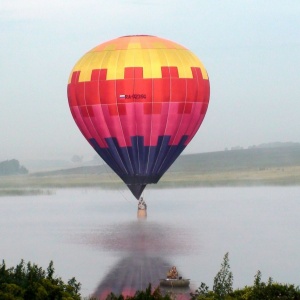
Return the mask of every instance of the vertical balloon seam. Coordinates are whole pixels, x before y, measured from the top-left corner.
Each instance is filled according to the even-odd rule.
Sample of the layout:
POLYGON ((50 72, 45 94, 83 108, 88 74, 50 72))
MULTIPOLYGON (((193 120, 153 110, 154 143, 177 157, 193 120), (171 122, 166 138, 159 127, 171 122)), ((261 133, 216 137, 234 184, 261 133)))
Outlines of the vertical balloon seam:
POLYGON ((149 49, 150 48, 150 44, 146 40, 146 44, 148 55, 149 55, 149 59, 151 74, 151 100, 150 98, 151 104, 151 112, 150 116, 151 116, 150 122, 151 122, 150 126, 150 130, 149 149, 148 153, 147 162, 145 173, 148 174, 148 170, 149 166, 151 149, 151 142, 153 129, 153 125, 154 99, 154 88, 153 73, 152 66, 151 53, 149 49))
POLYGON ((168 124, 168 120, 170 107, 171 95, 171 81, 170 68, 168 59, 166 54, 165 53, 164 48, 161 48, 162 52, 164 55, 166 59, 169 75, 169 82, 170 90, 169 94, 168 109, 167 117, 165 125, 164 133, 162 139, 162 141, 159 148, 158 153, 156 156, 156 159, 154 165, 152 169, 152 171, 155 170, 157 164, 160 157, 161 151, 163 146, 163 142, 166 138, 166 132, 168 124))
MULTIPOLYGON (((169 85, 170 89, 169 96, 168 108, 167 117, 164 130, 163 137, 160 149, 159 148, 159 153, 157 156, 157 160, 155 166, 157 175, 158 174, 160 174, 159 169, 161 166, 165 156, 165 152, 166 152, 170 151, 169 150, 167 146, 165 150, 163 147, 164 142, 166 139, 169 145, 171 138, 171 134, 167 136, 168 127, 171 121, 171 125, 172 123, 172 119, 170 116, 170 110, 173 105, 173 100, 172 102, 173 96, 173 89, 174 83, 172 79, 171 69, 169 68, 173 67, 170 62, 168 55, 164 49, 163 51, 165 55, 166 60, 169 73, 169 85), (161 155, 161 151, 165 151, 164 152, 161 158, 161 155), (158 161, 158 166, 157 164, 158 161)), ((160 177, 163 175, 162 173, 160 177)))
POLYGON ((148 174, 148 170, 149 166, 151 149, 151 141, 153 129, 153 125, 154 99, 154 93, 153 95, 154 90, 153 71, 152 67, 151 53, 149 49, 150 49, 150 44, 147 39, 145 45, 146 43, 147 52, 149 59, 150 68, 151 72, 151 100, 150 98, 151 104, 150 125, 149 147, 147 158, 147 161, 145 169, 145 174, 148 174))
MULTIPOLYGON (((136 147, 136 148, 138 152, 137 156, 139 157, 135 160, 135 157, 134 157, 133 157, 134 163, 135 161, 138 163, 133 165, 135 165, 135 170, 134 175, 138 175, 139 173, 140 168, 139 149, 138 142, 139 144, 138 133, 138 125, 136 119, 137 121, 137 105, 136 101, 132 100, 133 113, 131 115, 133 122, 135 130, 135 135, 130 137, 132 145, 132 150, 136 147), (136 169, 137 167, 137 171, 136 169)), ((132 94, 136 93, 135 92, 136 87, 135 78, 135 69, 133 69, 133 71, 134 73, 132 78, 133 82, 133 89, 132 94)), ((133 62, 134 60, 132 67, 135 68, 135 57, 134 53, 129 54, 133 56, 133 62)), ((134 38, 132 37, 131 36, 130 41, 128 44, 132 41, 134 42, 134 38)), ((136 39, 139 41, 140 39, 141 38, 136 39)), ((132 155, 134 156, 133 150, 132 155)))
MULTIPOLYGON (((82 129, 82 128, 78 126, 78 128, 84 137, 85 137, 84 131, 85 133, 85 131, 89 133, 90 135, 90 133, 86 125, 83 120, 80 110, 78 109, 80 116, 78 117, 80 117, 82 121, 82 125, 84 125, 84 129, 82 129)), ((70 107, 71 113, 73 117, 76 124, 77 124, 76 120, 77 118, 76 114, 73 108, 70 107)), ((75 102, 78 103, 77 99, 78 97, 77 93, 75 96, 75 102)))
MULTIPOLYGON (((174 141, 178 135, 179 129, 181 129, 181 124, 184 116, 184 112, 186 104, 187 98, 187 76, 185 76, 185 94, 183 111, 181 115, 180 122, 178 123, 176 132, 173 139, 174 141)), ((165 162, 166 161, 171 160, 172 162, 172 156, 174 155, 171 147, 170 147, 167 152, 164 159, 161 164, 161 165, 158 170, 158 174, 160 172, 165 162), (170 157, 168 157, 169 155, 170 153, 170 157)), ((181 61, 182 66, 183 64, 183 63, 182 59, 178 53, 179 50, 176 49, 174 52, 178 58, 178 61, 181 61)), ((177 102, 179 103, 179 101, 177 98, 177 102)), ((171 138, 170 141, 171 142, 172 142, 171 138)), ((179 156, 178 154, 176 157, 179 156)))
MULTIPOLYGON (((205 93, 208 93, 208 97, 209 95, 209 80, 208 75, 206 70, 203 65, 203 67, 206 73, 207 79, 204 79, 205 75, 205 74, 202 73, 202 69, 200 69, 202 78, 206 84, 204 84, 204 92, 201 100, 202 104, 201 108, 202 110, 203 104, 207 106, 208 106, 209 101, 209 97, 207 104, 203 102, 206 100, 204 99, 205 93)), ((204 119, 204 115, 198 124, 196 123, 192 131, 190 137, 191 135, 190 141, 191 141, 197 132, 201 125, 204 119)), ((199 84, 199 80, 197 81, 198 83, 196 84, 199 84)), ((201 60, 200 63, 202 64, 201 60)), ((196 58, 198 59, 197 56, 196 58)))
MULTIPOLYGON (((151 102, 152 106, 151 119, 151 130, 149 146, 148 156, 146 172, 150 174, 152 173, 154 167, 153 166, 154 162, 150 159, 153 152, 153 157, 155 157, 155 154, 157 150, 153 144, 152 143, 153 126, 154 110, 154 100, 155 102, 154 95, 154 87, 153 68, 151 54, 150 48, 152 50, 154 49, 149 47, 154 47, 152 45, 151 43, 151 46, 149 44, 148 51, 150 59, 151 69, 151 87, 152 97, 151 102)), ((156 138, 155 144, 158 140, 158 136, 155 136, 156 138)))
MULTIPOLYGON (((198 73, 196 72, 195 76, 197 77, 196 83, 197 81, 197 87, 196 91, 195 100, 193 103, 193 107, 191 115, 191 119, 193 119, 194 115, 197 114, 197 105, 196 105, 198 97, 199 97, 199 91, 200 87, 199 86, 199 82, 198 73)), ((193 122, 190 122, 185 131, 185 134, 186 136, 189 131, 189 130, 191 127, 193 122)), ((193 64, 191 63, 195 60, 193 60, 191 55, 189 55, 188 58, 190 60, 191 64, 190 63, 191 67, 193 64)), ((192 138, 192 133, 188 136, 192 138)), ((196 124, 195 126, 197 126, 197 121, 196 124)))
MULTIPOLYGON (((110 148, 103 147, 102 150, 105 150, 107 154, 108 154, 112 161, 114 161, 114 165, 116 165, 118 166, 120 171, 125 170, 126 174, 126 168, 117 150, 117 148, 114 143, 112 143, 115 148, 116 152, 117 153, 118 153, 120 161, 122 162, 123 168, 117 165, 119 165, 117 162, 117 161, 112 154, 109 149, 110 148)), ((103 108, 104 104, 101 104, 100 87, 100 73, 99 71, 97 83, 98 85, 98 86, 97 90, 99 103, 99 110, 100 108, 104 119, 105 120, 105 115, 103 111, 103 108)), ((104 56, 103 56, 100 65, 99 63, 99 68, 101 71, 103 63, 105 60, 106 55, 107 57, 108 52, 107 50, 104 56)), ((109 132, 110 136, 112 136, 110 130, 108 125, 107 127, 107 123, 106 121, 102 123, 104 124, 101 126, 105 125, 108 132, 109 132)), ((105 138, 100 134, 99 135, 101 140, 105 142, 103 143, 106 144, 105 138)), ((109 165, 107 161, 105 160, 104 160, 107 165, 109 165)), ((111 167, 110 167, 110 168, 114 169, 111 167)))
MULTIPOLYGON (((174 83, 172 79, 172 76, 170 68, 173 67, 170 62, 168 55, 165 54, 165 57, 167 61, 167 63, 169 74, 169 82, 170 90, 169 95, 168 110, 166 124, 164 131, 162 144, 161 145, 159 153, 162 149, 164 152, 162 158, 160 158, 160 152, 159 155, 157 157, 157 161, 159 161, 157 168, 155 165, 156 171, 156 173, 159 174, 159 169, 162 164, 162 160, 163 161, 165 156, 165 152, 169 150, 167 149, 169 148, 163 149, 162 145, 164 140, 167 139, 168 143, 170 143, 171 135, 171 133, 169 137, 167 134, 168 127, 170 123, 170 109, 173 103, 172 101, 173 97, 173 87, 174 83)), ((164 48, 164 53, 166 52, 164 48)), ((171 122, 172 124, 172 119, 171 122)))
MULTIPOLYGON (((126 174, 128 174, 126 167, 123 162, 116 146, 115 143, 112 143, 112 144, 115 149, 115 153, 117 153, 119 159, 117 161, 116 158, 112 154, 110 149, 108 148, 104 148, 109 154, 113 161, 118 165, 120 169, 121 170, 125 171, 126 174), (121 166, 119 166, 118 162, 119 161, 121 162, 121 166)), ((111 138, 112 136, 112 134, 110 129, 109 126, 107 126, 107 119, 103 110, 103 108, 105 104, 100 103, 101 99, 99 99, 99 104, 102 111, 103 117, 105 121, 105 126, 106 124, 107 128, 111 138)), ((102 60, 100 67, 100 69, 102 69, 102 65, 105 60, 105 58, 110 50, 107 50, 102 60)), ((108 165, 113 169, 108 162, 106 162, 107 164, 108 165)), ((108 108, 108 106, 110 104, 106 104, 108 108)), ((116 172, 119 176, 120 178, 120 175, 116 172)), ((103 138, 104 140, 106 139, 104 138, 103 138)), ((98 82, 99 84, 99 81, 98 82)))
MULTIPOLYGON (((202 124, 204 120, 204 117, 203 117, 198 124, 195 125, 191 133, 191 137, 190 141, 193 139, 196 134, 198 130, 202 124)), ((206 110, 207 112, 207 109, 206 110)))
MULTIPOLYGON (((139 145, 138 130, 138 126, 139 124, 135 121, 136 125, 136 135, 137 153, 138 157, 137 161, 138 163, 138 167, 137 176, 140 172, 140 158, 139 145)), ((136 113, 137 107, 137 102, 134 100, 133 99, 135 110, 135 120, 136 120, 137 120, 136 116, 137 112, 136 113)), ((135 93, 135 83, 136 85, 135 76, 135 68, 134 70, 133 78, 134 84, 133 82, 134 91, 135 93)), ((135 67, 135 54, 133 58, 134 62, 133 64, 135 67)), ((140 37, 139 36, 138 41, 140 41, 140 37)))
MULTIPOLYGON (((82 114, 79 108, 78 101, 79 103, 78 99, 78 95, 79 94, 75 93, 75 102, 77 103, 78 111, 80 115, 82 122, 83 125, 84 123, 85 130, 90 134, 89 130, 83 120, 82 114)), ((76 119, 76 112, 75 114, 73 107, 72 109, 70 105, 70 108, 71 112, 74 117, 73 117, 76 124, 77 124, 76 119)), ((76 79, 75 81, 79 80, 80 72, 79 72, 75 74, 76 79)), ((80 126, 77 126, 78 128, 81 132, 84 137, 85 137, 84 132, 85 131, 81 129, 80 126)), ((73 70, 72 73, 73 75, 73 70)))
MULTIPOLYGON (((88 108, 86 96, 86 86, 87 82, 83 82, 83 89, 84 91, 83 96, 85 104, 86 110, 86 114, 87 114, 86 118, 90 120, 89 121, 92 126, 93 130, 96 134, 97 139, 104 141, 103 140, 103 139, 96 128, 96 127, 90 115, 88 108)), ((92 56, 91 54, 89 62, 87 66, 89 66, 90 65, 92 60, 95 58, 93 54, 92 56)), ((82 117, 84 124, 86 125, 86 121, 84 121, 85 118, 82 117)), ((89 132, 91 136, 93 136, 90 129, 88 129, 89 132)), ((87 126, 85 127, 89 128, 89 126, 87 126)), ((81 112, 79 108, 80 114, 81 112)), ((96 150, 95 147, 94 150, 96 150)), ((98 145, 98 142, 97 143, 98 145)))
MULTIPOLYGON (((98 132, 95 127, 94 123, 92 121, 90 114, 88 110, 88 106, 86 96, 86 86, 87 82, 83 82, 83 100, 85 105, 86 111, 86 117, 92 125, 93 131, 97 134, 97 138, 101 139, 101 138, 98 132)), ((93 56, 90 56, 89 62, 87 66, 89 66, 90 65, 92 60, 93 60, 93 56)), ((84 117, 83 120, 85 119, 84 117)), ((91 136, 93 136, 92 134, 91 136)))
POLYGON ((147 41, 146 41, 149 58, 151 74, 151 100, 150 98, 151 104, 151 108, 150 121, 151 123, 150 128, 149 145, 148 156, 147 160, 146 171, 145 169, 146 174, 151 174, 151 172, 153 169, 153 162, 151 159, 151 154, 152 152, 155 157, 155 151, 156 151, 152 144, 153 134, 153 123, 154 113, 153 115, 154 109, 154 89, 153 68, 152 64, 151 53, 150 49, 153 50, 152 45, 153 44, 147 41))
MULTIPOLYGON (((129 144, 127 145, 126 143, 126 150, 131 164, 133 176, 134 175, 136 174, 137 165, 136 167, 136 161, 133 155, 133 145, 134 143, 129 131, 129 133, 127 136, 126 129, 126 123, 125 126, 124 125, 126 135, 130 140, 129 144), (131 147, 130 145, 131 143, 131 147)), ((131 81, 132 79, 132 84, 131 88, 130 93, 134 93, 135 86, 134 79, 134 75, 133 73, 133 78, 129 78, 131 81)), ((126 111, 126 115, 127 119, 129 116, 131 121, 132 119, 134 123, 135 121, 135 119, 133 114, 126 111)), ((131 56, 134 57, 134 53, 131 53, 130 50, 133 51, 133 49, 128 50, 128 43, 125 57, 131 56)), ((130 108, 131 106, 131 110, 135 110, 135 105, 132 101, 132 103, 127 102, 126 105, 126 107, 130 108)), ((124 81, 126 77, 125 76, 125 65, 124 68, 124 81)), ((131 67, 130 64, 127 64, 126 67, 131 67)), ((129 92, 128 90, 127 94, 129 92)), ((128 118, 127 121, 128 123, 128 118)), ((123 127, 123 122, 122 125, 123 127)), ((123 133, 124 135, 124 130, 123 133)))
MULTIPOLYGON (((135 136, 137 137, 138 128, 136 127, 138 126, 136 120, 137 120, 136 116, 137 112, 136 113, 137 108, 137 104, 136 101, 133 100, 134 113, 135 127, 135 136)), ((135 170, 135 173, 137 172, 139 175, 140 167, 139 151, 139 147, 138 142, 139 144, 138 138, 136 138, 136 146, 138 153, 138 160, 137 158, 138 165, 138 170, 135 170)), ((133 81, 133 95, 135 92, 135 74, 135 70, 134 68, 133 81)), ((135 55, 133 55, 133 61, 134 59, 133 66, 135 66, 135 55)), ((134 41, 134 39, 132 36, 130 39, 130 43, 132 41, 134 41)), ((131 139, 131 142, 134 143, 133 139, 131 139)), ((138 38, 138 42, 140 39, 141 38, 138 38)), ((138 175, 137 174, 133 174, 136 175, 138 175)))
MULTIPOLYGON (((155 147, 155 143, 157 143, 157 140, 158 136, 155 136, 156 140, 154 142, 154 146, 152 143, 153 124, 153 120, 154 116, 153 111, 155 98, 154 100, 154 92, 153 94, 154 88, 154 80, 152 74, 153 76, 152 64, 151 66, 151 75, 152 97, 152 103, 151 122, 151 126, 150 145, 148 155, 147 168, 147 172, 149 172, 151 174, 153 172, 154 164, 154 160, 156 156, 157 148, 155 147), (153 160, 150 160, 152 153, 153 153, 153 160)), ((150 56, 151 58, 150 50, 148 49, 150 56)), ((150 58, 150 63, 152 62, 150 58)), ((152 44, 151 47, 153 47, 152 44)), ((150 49, 153 50, 153 48, 150 49)))
MULTIPOLYGON (((78 108, 78 112, 85 127, 87 132, 92 136, 90 132, 90 131, 86 125, 84 121, 84 119, 82 115, 82 113, 79 107, 79 102, 78 97, 79 97, 77 93, 75 93, 75 100, 78 108)), ((79 82, 79 79, 81 71, 79 71, 76 75, 76 81, 74 82, 79 82)), ((85 54, 77 63, 77 64, 81 61, 85 59, 85 54)), ((84 137, 85 137, 85 136, 81 130, 79 126, 78 127, 82 133, 84 137)), ((72 73, 73 75, 74 69, 73 67, 72 73)), ((77 86, 73 87, 76 89, 77 89, 77 86)), ((76 120, 75 122, 77 123, 76 120)), ((71 107, 70 108, 71 110, 71 107)))
MULTIPOLYGON (((146 158, 144 154, 143 173, 143 175, 146 174, 144 175, 148 174, 148 168, 150 156, 151 148, 151 141, 152 131, 153 111, 153 91, 151 91, 151 99, 148 98, 148 103, 150 100, 151 105, 150 122, 150 133, 145 131, 145 133, 147 133, 149 134, 149 138, 148 143, 149 148, 147 152, 147 156, 146 158)), ((147 53, 149 62, 149 69, 151 73, 151 88, 153 85, 153 80, 152 73, 153 75, 152 69, 151 58, 149 48, 151 47, 150 44, 147 39, 144 39, 144 49, 146 50, 145 52, 147 53)), ((143 55, 144 63, 143 65, 146 65, 147 61, 143 55)), ((144 138, 144 145, 146 149, 146 141, 144 138)), ((147 102, 144 104, 147 105, 147 102)), ((143 76, 144 78, 144 74, 143 72, 143 76)), ((146 152, 142 153, 145 154, 145 153, 146 152)))
MULTIPOLYGON (((192 140, 194 135, 195 135, 194 129, 198 127, 198 129, 200 125, 199 125, 198 124, 199 122, 197 122, 193 125, 191 121, 186 129, 185 133, 189 132, 190 128, 193 128, 189 137, 190 141, 192 140)), ((199 99, 199 91, 200 87, 199 86, 199 81, 198 74, 199 73, 195 72, 195 76, 197 77, 197 86, 198 88, 196 89, 197 93, 196 95, 196 99, 199 99)), ((195 101, 194 103, 194 107, 192 115, 192 119, 196 113, 197 115, 197 107, 196 103, 199 103, 195 101)), ((203 104, 203 95, 201 99, 201 100, 198 101, 202 103, 201 108, 203 104)), ((202 80, 204 80, 201 68, 200 70, 202 75, 202 80)), ((193 60, 191 56, 190 57, 191 62, 193 60)), ((205 85, 204 87, 204 93, 205 91, 205 85)), ((202 123, 202 121, 200 120, 200 124, 202 123)), ((198 60, 197 56, 196 59, 198 60)), ((201 116, 199 117, 201 118, 201 116)))
MULTIPOLYGON (((88 83, 84 82, 83 84, 84 88, 84 98, 86 109, 87 115, 89 120, 92 125, 94 130, 97 135, 97 138, 100 138, 98 139, 104 141, 104 145, 105 143, 105 142, 101 135, 99 133, 90 115, 88 108, 89 105, 89 107, 93 106, 88 103, 87 105, 86 96, 86 84, 88 83)), ((90 65, 92 60, 95 58, 92 55, 90 58, 90 61, 88 65, 90 65)), ((98 74, 98 79, 100 75, 101 74, 98 74)), ((99 80, 98 83, 99 85, 99 80)), ((103 61, 103 58, 102 59, 103 61)))
MULTIPOLYGON (((92 136, 91 131, 87 125, 84 117, 79 105, 80 101, 78 99, 79 96, 78 93, 75 93, 75 97, 78 109, 78 112, 81 118, 82 122, 82 125, 83 123, 85 127, 87 132, 88 132, 90 136, 92 136)), ((85 99, 85 81, 83 84, 84 91, 83 95, 84 101, 85 99)), ((76 80, 77 84, 79 81, 79 79, 81 71, 79 71, 78 74, 78 81, 76 80)), ((79 88, 78 87, 78 85, 76 86, 75 84, 75 89, 79 88)), ((83 56, 81 60, 80 58, 80 61, 84 59, 84 57, 83 56)), ((79 125, 78 127, 80 128, 79 125)), ((87 137, 86 138, 87 140, 87 137)))
MULTIPOLYGON (((113 160, 116 162, 120 161, 122 165, 123 169, 123 173, 124 171, 127 175, 129 173, 126 166, 123 161, 122 158, 122 157, 119 151, 119 147, 117 147, 114 141, 114 136, 112 133, 112 129, 111 131, 110 126, 107 126, 109 133, 109 139, 111 139, 111 144, 115 151, 112 153, 113 160), (114 157, 114 153, 113 155, 114 152, 117 156, 117 158, 114 157)), ((104 113, 103 108, 105 106, 107 106, 108 111, 109 110, 109 106, 113 104, 109 103, 106 103, 108 104, 101 104, 101 108, 103 113, 103 115, 106 125, 112 121, 107 119, 108 118, 106 114, 104 113)), ((109 152, 113 151, 113 149, 110 149, 110 146, 108 149, 109 152)), ((119 177, 120 177, 120 174, 117 173, 119 177)), ((110 50, 107 51, 107 52, 108 53, 110 50)), ((108 165, 110 166, 109 162, 108 165)), ((116 141, 117 143, 119 142, 117 141, 116 141)))
MULTIPOLYGON (((117 116, 119 120, 120 125, 122 132, 123 139, 124 141, 124 145, 126 145, 126 140, 125 138, 123 126, 119 112, 119 105, 118 107, 119 101, 119 97, 117 97, 117 89, 116 84, 117 86, 117 82, 118 81, 114 80, 114 87, 115 85, 114 91, 116 102, 117 112, 117 116)), ((127 154, 128 160, 130 162, 130 166, 131 168, 133 174, 134 172, 134 170, 132 162, 130 158, 128 147, 124 147, 127 154)), ((118 57, 117 59, 115 72, 117 72, 119 59, 120 57, 120 51, 118 57)), ((115 78, 117 78, 116 74, 115 73, 115 78)), ((122 50, 124 51, 128 51, 129 50, 122 50)), ((122 71, 125 72, 125 69, 122 71)), ((128 170, 129 172, 127 173, 130 173, 130 171, 128 170)))

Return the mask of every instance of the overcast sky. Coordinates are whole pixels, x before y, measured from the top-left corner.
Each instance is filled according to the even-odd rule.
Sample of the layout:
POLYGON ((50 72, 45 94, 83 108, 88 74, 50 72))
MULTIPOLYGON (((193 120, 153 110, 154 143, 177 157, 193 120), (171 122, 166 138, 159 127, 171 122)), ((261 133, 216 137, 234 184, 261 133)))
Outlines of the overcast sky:
POLYGON ((0 56, 0 105, 0 160, 13 159, 52 159, 63 158, 70 159, 74 154, 83 155, 86 161, 96 154, 80 133, 69 111, 66 88, 69 74, 73 66, 82 55, 98 44, 120 36, 134 34, 149 34, 172 40, 181 44, 193 51, 203 62, 209 74, 211 87, 210 105, 202 126, 184 153, 193 153, 223 150, 237 145, 245 147, 266 142, 300 142, 300 1, 296 0, 249 1, 245 0, 215 1, 187 0, 5 0, 0 0, 0 35, 1 39, 0 56))

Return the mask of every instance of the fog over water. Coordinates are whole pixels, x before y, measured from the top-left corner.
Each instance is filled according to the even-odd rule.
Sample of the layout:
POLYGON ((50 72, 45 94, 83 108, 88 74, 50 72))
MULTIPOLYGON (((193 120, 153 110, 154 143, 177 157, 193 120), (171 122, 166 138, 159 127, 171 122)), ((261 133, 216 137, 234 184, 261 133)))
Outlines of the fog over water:
POLYGON ((56 274, 66 280, 74 276, 82 283, 82 295, 86 296, 96 291, 100 295, 104 288, 119 291, 146 285, 148 280, 158 283, 158 277, 163 276, 170 265, 176 265, 181 275, 191 279, 191 287, 198 287, 202 281, 212 287, 214 277, 218 271, 225 253, 229 252, 230 265, 234 276, 234 287, 241 287, 252 284, 257 270, 261 271, 263 280, 273 277, 274 281, 299 285, 300 251, 300 226, 299 209, 300 187, 259 187, 255 188, 208 188, 149 190, 144 195, 148 204, 148 219, 138 220, 136 203, 127 191, 118 192, 95 189, 70 189, 56 190, 53 195, 47 195, 19 197, 0 197, 0 204, 0 254, 8 266, 16 265, 22 258, 47 268, 50 259, 54 261, 56 274), (127 273, 134 274, 138 272, 141 276, 133 277, 131 281, 121 282, 127 267, 131 268, 127 273))

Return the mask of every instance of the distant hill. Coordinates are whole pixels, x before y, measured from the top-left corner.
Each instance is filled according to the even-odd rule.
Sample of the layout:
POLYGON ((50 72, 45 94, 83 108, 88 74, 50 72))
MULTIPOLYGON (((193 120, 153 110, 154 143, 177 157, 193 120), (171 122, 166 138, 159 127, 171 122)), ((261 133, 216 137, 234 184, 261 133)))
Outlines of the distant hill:
POLYGON ((73 168, 75 164, 70 161, 65 160, 61 159, 60 160, 56 159, 48 159, 50 160, 42 159, 38 159, 36 160, 22 160, 23 164, 27 167, 30 172, 49 171, 60 169, 73 168))
POLYGON ((259 148, 276 148, 287 147, 300 146, 300 143, 290 142, 273 142, 271 143, 264 143, 257 145, 249 146, 248 149, 259 148))
MULTIPOLYGON (((196 154, 181 155, 166 173, 176 172, 195 173, 195 172, 206 173, 224 172, 250 170, 262 170, 270 168, 280 168, 296 166, 300 166, 300 143, 271 143, 268 147, 264 144, 246 149, 231 150, 196 154)), ((43 172, 35 173, 36 176, 66 175, 103 174, 111 171, 109 167, 102 165, 98 166, 87 166, 75 168, 64 169, 47 172, 43 172)))
POLYGON ((49 176, 64 175, 62 176, 69 175, 86 175, 101 174, 105 173, 109 170, 110 172, 110 168, 107 166, 102 165, 100 166, 84 166, 73 168, 56 170, 52 171, 37 172, 32 174, 32 175, 39 176, 49 176))
POLYGON ((295 145, 280 147, 258 147, 238 150, 234 150, 215 152, 198 154, 186 155, 181 156, 176 163, 173 164, 169 170, 171 172, 181 171, 198 172, 196 171, 206 172, 237 171, 253 169, 280 168, 294 166, 300 166, 300 145, 295 145))

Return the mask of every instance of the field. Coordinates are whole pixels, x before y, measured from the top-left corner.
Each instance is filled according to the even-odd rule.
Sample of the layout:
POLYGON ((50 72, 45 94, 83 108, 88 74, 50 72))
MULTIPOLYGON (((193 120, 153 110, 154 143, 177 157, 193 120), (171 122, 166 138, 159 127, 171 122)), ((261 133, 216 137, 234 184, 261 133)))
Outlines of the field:
MULTIPOLYGON (((182 155, 162 178, 158 184, 149 186, 149 188, 166 188, 206 186, 240 186, 273 185, 300 185, 300 146, 270 148, 223 151, 218 152, 188 155, 182 155)), ((21 194, 48 193, 47 189, 57 188, 92 187, 97 187, 107 189, 119 187, 124 187, 124 183, 106 166, 100 166, 84 167, 14 176, 1 176, 0 187, 0 195, 21 194)))

